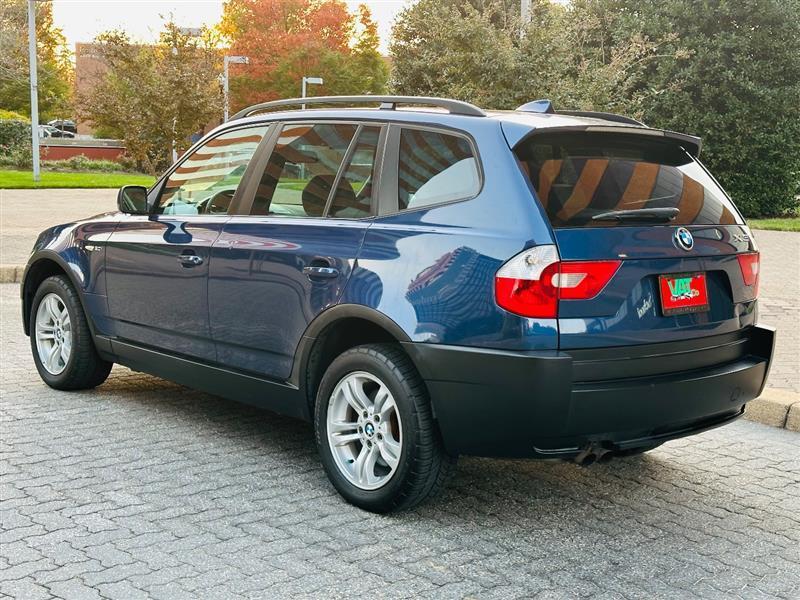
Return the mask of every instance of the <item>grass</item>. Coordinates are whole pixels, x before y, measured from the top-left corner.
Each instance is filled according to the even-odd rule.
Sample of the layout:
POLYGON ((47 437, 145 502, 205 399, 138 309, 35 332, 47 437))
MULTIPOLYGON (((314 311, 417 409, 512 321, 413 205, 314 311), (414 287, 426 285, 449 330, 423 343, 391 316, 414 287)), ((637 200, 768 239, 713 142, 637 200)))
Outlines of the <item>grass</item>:
POLYGON ((9 170, 0 170, 0 189, 63 188, 117 188, 128 184, 149 186, 153 184, 156 179, 147 175, 126 173, 88 172, 64 172, 42 171, 41 180, 34 184, 31 171, 9 170))
POLYGON ((785 218, 751 219, 747 220, 748 225, 754 229, 770 230, 796 232, 800 232, 800 217, 787 217, 785 218))

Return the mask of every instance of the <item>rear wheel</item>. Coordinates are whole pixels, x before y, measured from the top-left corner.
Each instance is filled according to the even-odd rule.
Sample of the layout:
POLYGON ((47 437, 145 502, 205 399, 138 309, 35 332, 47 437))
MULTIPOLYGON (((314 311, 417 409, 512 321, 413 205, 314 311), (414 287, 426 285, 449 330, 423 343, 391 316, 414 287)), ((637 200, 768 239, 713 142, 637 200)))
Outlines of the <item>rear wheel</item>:
POLYGON ((388 512, 409 508, 436 494, 454 468, 456 460, 445 453, 438 430, 433 420, 429 399, 424 385, 412 363, 399 347, 389 344, 371 344, 349 350, 334 360, 324 375, 318 391, 315 412, 316 440, 324 468, 337 491, 352 504, 374 512, 388 512))
POLYGON ((100 358, 96 351, 89 326, 76 292, 67 278, 61 274, 44 279, 34 297, 30 314, 29 330, 32 351, 37 370, 46 384, 58 390, 76 390, 93 388, 105 381, 113 364, 100 358))

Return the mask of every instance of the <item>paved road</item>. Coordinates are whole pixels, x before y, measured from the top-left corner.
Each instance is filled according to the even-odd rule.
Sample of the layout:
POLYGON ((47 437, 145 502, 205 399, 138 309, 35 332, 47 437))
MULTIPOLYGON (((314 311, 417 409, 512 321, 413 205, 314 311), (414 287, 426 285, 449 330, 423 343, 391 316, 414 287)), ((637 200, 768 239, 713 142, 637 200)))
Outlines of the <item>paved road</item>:
POLYGON ((800 455, 798 434, 743 421, 690 439, 669 443, 646 456, 583 468, 565 463, 463 459, 453 480, 438 501, 397 516, 374 516, 347 505, 335 494, 319 466, 309 426, 222 400, 117 367, 106 384, 93 392, 63 393, 46 388, 36 376, 18 320, 17 286, 2 284, 0 405, 0 594, 15 598, 200 598, 381 597, 578 598, 800 598, 800 455))

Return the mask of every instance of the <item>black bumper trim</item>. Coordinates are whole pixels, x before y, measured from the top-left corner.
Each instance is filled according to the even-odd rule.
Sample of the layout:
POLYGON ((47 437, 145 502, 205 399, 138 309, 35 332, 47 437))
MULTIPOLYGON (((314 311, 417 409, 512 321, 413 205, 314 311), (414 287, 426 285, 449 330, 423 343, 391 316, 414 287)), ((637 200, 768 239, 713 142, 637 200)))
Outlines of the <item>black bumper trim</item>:
MULTIPOLYGON (((720 345, 719 363, 670 373, 637 372, 637 361, 630 361, 627 377, 596 381, 575 381, 576 362, 569 352, 515 352, 419 343, 403 344, 426 382, 446 448, 450 453, 486 456, 537 457, 565 455, 590 443, 602 443, 621 448, 650 445, 716 426, 740 415, 745 404, 760 394, 767 377, 776 333, 771 328, 756 326, 743 331, 732 343, 748 350, 731 360, 730 343, 720 345)), ((619 349, 608 349, 612 360, 618 360, 619 349)), ((674 348, 665 343, 663 350, 675 356, 674 348)), ((651 359, 656 345, 649 345, 647 360, 651 359)), ((601 351, 593 350, 595 360, 601 351)))

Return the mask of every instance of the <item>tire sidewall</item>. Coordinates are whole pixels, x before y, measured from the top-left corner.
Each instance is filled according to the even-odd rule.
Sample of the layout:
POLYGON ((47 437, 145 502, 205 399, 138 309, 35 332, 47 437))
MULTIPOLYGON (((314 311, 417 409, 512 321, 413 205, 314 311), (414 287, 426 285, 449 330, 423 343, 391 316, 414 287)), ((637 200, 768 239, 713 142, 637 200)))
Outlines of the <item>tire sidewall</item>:
POLYGON ((39 286, 33 300, 29 317, 29 326, 31 347, 35 365, 41 377, 48 385, 55 386, 63 385, 69 378, 77 358, 77 347, 80 335, 79 329, 80 325, 73 300, 67 290, 53 278, 48 278, 39 286), (72 344, 69 360, 60 374, 54 375, 43 366, 39 355, 36 338, 36 320, 40 303, 44 297, 52 292, 62 300, 67 310, 70 321, 72 344))
POLYGON ((415 416, 413 392, 405 381, 398 378, 396 373, 372 354, 350 351, 335 359, 326 372, 320 384, 315 405, 315 431, 317 444, 322 463, 333 485, 342 496, 352 503, 370 510, 383 511, 391 508, 402 495, 414 462, 413 454, 419 429, 415 416), (327 416, 332 392, 340 381, 347 375, 356 371, 365 371, 379 378, 388 388, 393 395, 402 427, 402 447, 398 466, 391 478, 386 484, 376 490, 363 490, 350 483, 338 468, 329 445, 327 427, 327 416))

